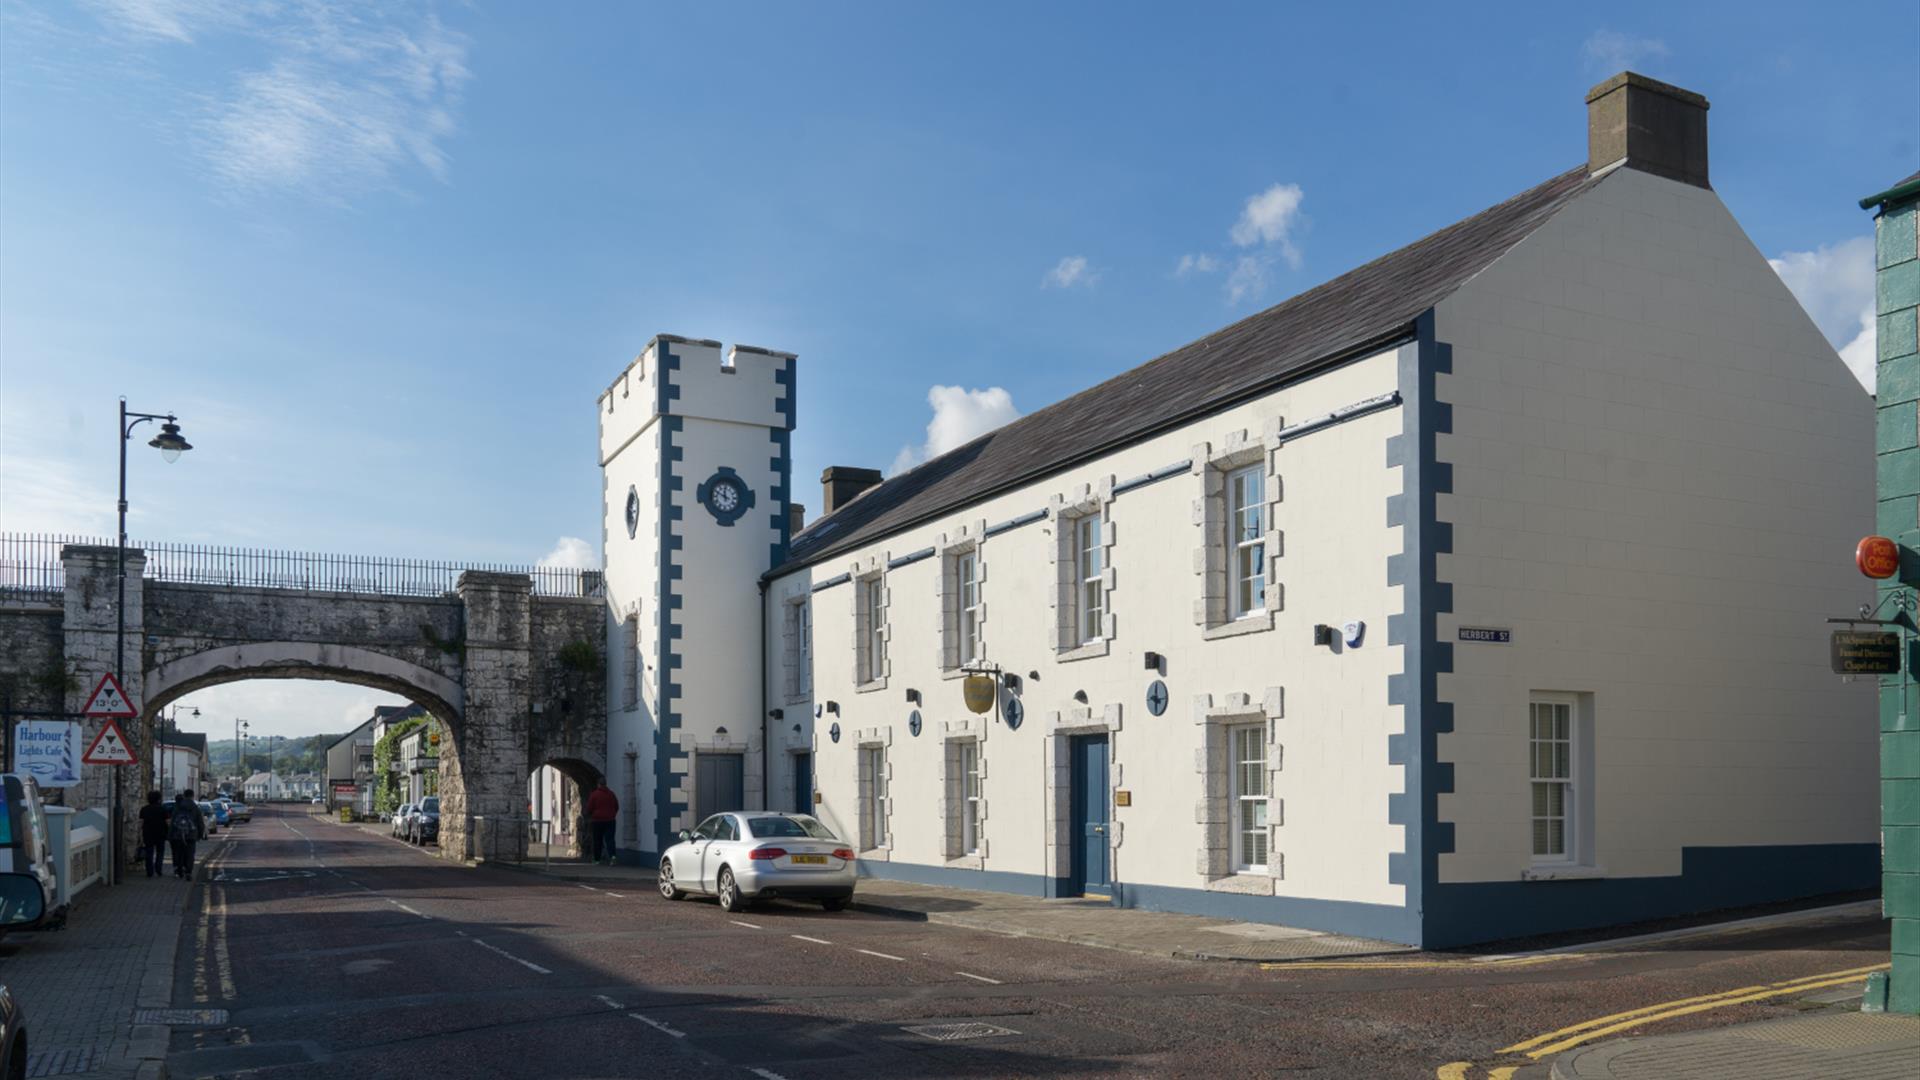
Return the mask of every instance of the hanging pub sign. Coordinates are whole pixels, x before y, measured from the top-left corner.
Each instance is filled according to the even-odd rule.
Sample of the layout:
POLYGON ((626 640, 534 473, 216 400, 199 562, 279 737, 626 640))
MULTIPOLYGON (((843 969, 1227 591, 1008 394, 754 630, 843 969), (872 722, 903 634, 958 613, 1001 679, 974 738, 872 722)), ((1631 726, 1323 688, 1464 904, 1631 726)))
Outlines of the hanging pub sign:
POLYGON ((997 681, 991 674, 970 674, 962 682, 964 704, 969 710, 977 714, 985 714, 993 709, 997 695, 997 681))
POLYGON ((1900 636, 1897 632, 1842 630, 1836 630, 1832 632, 1831 651, 1831 665, 1834 673, 1849 675, 1873 675, 1896 674, 1901 671, 1900 636))

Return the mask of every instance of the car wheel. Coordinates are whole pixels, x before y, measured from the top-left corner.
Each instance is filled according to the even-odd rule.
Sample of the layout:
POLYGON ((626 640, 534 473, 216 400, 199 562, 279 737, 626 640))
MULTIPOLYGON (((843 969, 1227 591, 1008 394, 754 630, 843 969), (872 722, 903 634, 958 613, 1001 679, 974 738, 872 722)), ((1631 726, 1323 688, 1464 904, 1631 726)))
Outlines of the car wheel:
POLYGON ((723 911, 734 912, 743 910, 746 906, 746 899, 741 893, 730 868, 721 868, 717 883, 719 904, 723 911))
POLYGON ((676 901, 684 898, 687 894, 675 884, 671 862, 663 859, 658 869, 658 885, 661 896, 670 901, 676 901))
POLYGON ((844 910, 847 906, 850 899, 843 897, 831 897, 822 899, 821 903, 824 909, 829 912, 838 912, 844 910))

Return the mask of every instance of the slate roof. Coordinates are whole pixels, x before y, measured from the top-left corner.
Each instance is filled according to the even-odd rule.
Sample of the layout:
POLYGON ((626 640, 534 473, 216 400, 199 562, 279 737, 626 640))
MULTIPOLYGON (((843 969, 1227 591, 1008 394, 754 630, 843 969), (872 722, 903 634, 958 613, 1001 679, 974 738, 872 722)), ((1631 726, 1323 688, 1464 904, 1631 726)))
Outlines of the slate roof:
POLYGON ((1025 484, 1269 389, 1319 367, 1376 349, 1408 334, 1414 319, 1495 261, 1593 183, 1583 164, 1516 196, 1292 298, 1011 423, 884 482, 809 526, 792 541, 789 559, 767 575, 776 576, 853 549, 1002 490, 1025 484))
POLYGON ((161 745, 198 751, 203 754, 207 751, 207 733, 190 733, 174 731, 162 731, 157 737, 157 742, 161 745))

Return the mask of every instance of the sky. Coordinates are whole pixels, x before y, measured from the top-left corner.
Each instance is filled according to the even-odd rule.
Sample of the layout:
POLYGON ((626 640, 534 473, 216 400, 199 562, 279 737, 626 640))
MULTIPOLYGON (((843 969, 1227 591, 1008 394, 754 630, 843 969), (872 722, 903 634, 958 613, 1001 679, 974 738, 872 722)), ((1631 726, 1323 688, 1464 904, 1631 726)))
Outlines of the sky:
MULTIPOLYGON (((113 534, 115 405, 176 414, 195 449, 170 466, 137 444, 130 465, 130 532, 136 540, 515 563, 598 564, 600 536, 594 400, 656 332, 798 352, 796 490, 818 512, 818 472, 833 463, 901 470, 1508 197, 1585 159, 1585 89, 1627 67, 1708 96, 1714 187, 1852 368, 1871 382, 1871 219, 1855 202, 1920 168, 1920 77, 1899 5, 1674 4, 1406 6, 1230 4, 702 5, 346 4, 323 0, 9 0, 0 6, 0 531, 113 534)), ((257 681, 206 690, 183 704, 284 736, 345 728, 391 696, 335 684, 257 681)))

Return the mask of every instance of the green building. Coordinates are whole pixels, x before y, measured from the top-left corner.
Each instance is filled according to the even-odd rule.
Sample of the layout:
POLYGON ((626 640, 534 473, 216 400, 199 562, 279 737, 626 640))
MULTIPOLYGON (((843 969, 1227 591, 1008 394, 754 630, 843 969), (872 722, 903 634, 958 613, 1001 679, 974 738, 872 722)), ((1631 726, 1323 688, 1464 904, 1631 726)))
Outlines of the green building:
MULTIPOLYGON (((1920 583, 1920 349, 1916 321, 1920 314, 1920 171, 1860 202, 1862 208, 1876 210, 1877 416, 1878 518, 1879 530, 1902 545, 1902 573, 1884 585, 1882 601, 1889 608, 1887 591, 1908 590, 1920 583)), ((1881 781, 1884 909, 1892 924, 1892 969, 1884 980, 1876 976, 1869 985, 1866 1007, 1920 1014, 1920 691, 1911 654, 1903 674, 1884 677, 1881 690, 1881 781)), ((1915 616, 1909 595, 1893 601, 1903 606, 1910 621, 1915 616)))

